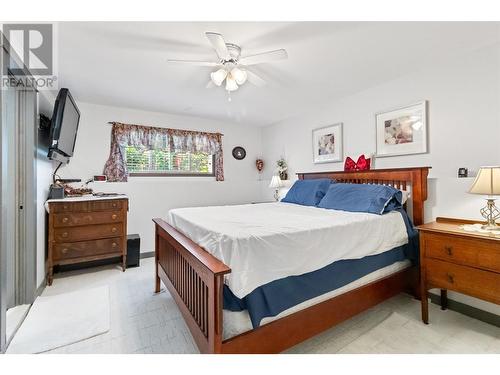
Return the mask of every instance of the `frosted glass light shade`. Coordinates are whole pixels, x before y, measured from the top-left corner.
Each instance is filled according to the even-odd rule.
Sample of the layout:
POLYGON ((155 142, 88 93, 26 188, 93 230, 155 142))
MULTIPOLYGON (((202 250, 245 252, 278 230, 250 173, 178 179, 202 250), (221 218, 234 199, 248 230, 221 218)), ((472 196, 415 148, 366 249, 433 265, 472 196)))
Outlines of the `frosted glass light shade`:
POLYGON ((486 195, 500 195, 500 166, 490 166, 486 167, 481 167, 471 188, 468 193, 486 195))
POLYGON ((231 76, 234 78, 238 85, 241 85, 245 83, 247 79, 247 75, 246 71, 242 70, 238 68, 235 68, 231 70, 231 76))
POLYGON ((226 90, 229 91, 234 91, 238 89, 238 86, 234 78, 229 74, 226 79, 226 90))
POLYGON ((269 187, 270 188, 279 188, 283 186, 280 177, 278 175, 274 175, 271 180, 269 187))
POLYGON ((211 73, 211 79, 214 84, 218 86, 222 86, 221 85, 225 78, 226 79, 228 73, 225 69, 221 68, 221 69, 211 73))

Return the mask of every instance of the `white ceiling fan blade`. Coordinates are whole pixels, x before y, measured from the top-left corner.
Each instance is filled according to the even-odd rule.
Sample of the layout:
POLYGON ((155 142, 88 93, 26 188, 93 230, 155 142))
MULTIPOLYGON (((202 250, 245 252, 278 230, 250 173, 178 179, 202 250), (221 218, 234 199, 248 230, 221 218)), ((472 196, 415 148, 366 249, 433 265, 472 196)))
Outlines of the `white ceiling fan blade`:
POLYGON ((225 60, 230 60, 231 58, 230 54, 228 50, 224 39, 222 35, 217 33, 211 32, 206 32, 205 34, 215 50, 219 58, 225 60))
POLYGON ((261 53, 249 56, 244 57, 239 60, 239 63, 246 65, 252 65, 274 61, 278 60, 287 59, 288 57, 286 50, 282 49, 261 53))
POLYGON ((215 87, 215 84, 210 80, 205 87, 208 89, 215 87))
POLYGON ((174 60, 170 59, 166 61, 169 63, 173 63, 190 65, 197 66, 204 66, 213 67, 219 65, 219 63, 215 62, 202 61, 186 60, 174 60))
POLYGON ((256 74, 248 70, 246 70, 247 76, 247 80, 251 83, 258 87, 262 87, 266 85, 267 83, 260 77, 256 74))

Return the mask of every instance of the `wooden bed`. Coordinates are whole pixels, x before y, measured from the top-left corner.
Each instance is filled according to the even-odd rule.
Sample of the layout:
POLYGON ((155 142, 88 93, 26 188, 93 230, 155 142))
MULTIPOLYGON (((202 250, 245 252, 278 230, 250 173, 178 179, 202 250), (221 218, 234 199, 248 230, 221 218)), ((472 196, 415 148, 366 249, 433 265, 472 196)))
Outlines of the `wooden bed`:
MULTIPOLYGON (((223 287, 224 275, 230 273, 231 269, 162 219, 153 219, 155 226, 156 293, 160 291, 161 280, 165 284, 176 302, 201 353, 278 353, 299 343, 403 291, 418 294, 418 267, 411 267, 330 299, 229 339, 223 340, 223 287)), ((411 168, 383 169, 366 171, 298 173, 298 179, 330 178, 342 182, 390 185, 400 189, 411 189, 410 197, 413 221, 416 226, 424 223, 424 203, 427 198, 427 179, 429 167, 411 168)))

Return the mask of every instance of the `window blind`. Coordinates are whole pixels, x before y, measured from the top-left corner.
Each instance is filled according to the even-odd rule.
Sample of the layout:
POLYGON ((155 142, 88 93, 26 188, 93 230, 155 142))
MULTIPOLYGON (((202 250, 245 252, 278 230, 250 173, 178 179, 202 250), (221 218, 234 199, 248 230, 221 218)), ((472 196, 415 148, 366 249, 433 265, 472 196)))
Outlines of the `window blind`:
POLYGON ((127 146, 125 149, 126 163, 128 171, 131 175, 136 174, 170 174, 174 175, 178 174, 187 175, 203 175, 214 176, 213 161, 213 155, 203 153, 181 152, 175 152, 165 149, 144 150, 133 146, 127 146))

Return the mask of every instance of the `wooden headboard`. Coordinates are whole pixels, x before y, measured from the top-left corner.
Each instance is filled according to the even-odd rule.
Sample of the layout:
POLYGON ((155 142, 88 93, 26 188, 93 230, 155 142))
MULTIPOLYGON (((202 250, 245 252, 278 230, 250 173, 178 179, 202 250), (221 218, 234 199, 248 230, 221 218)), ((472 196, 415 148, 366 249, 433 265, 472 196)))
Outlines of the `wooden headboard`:
POLYGON ((412 203, 413 221, 415 225, 420 225, 424 223, 424 203, 427 198, 427 180, 428 172, 431 167, 414 167, 412 168, 378 169, 363 171, 352 171, 348 172, 342 171, 302 173, 298 173, 298 179, 305 179, 330 178, 343 183, 371 184, 388 185, 398 189, 406 190, 409 185, 412 191, 409 199, 412 203))

